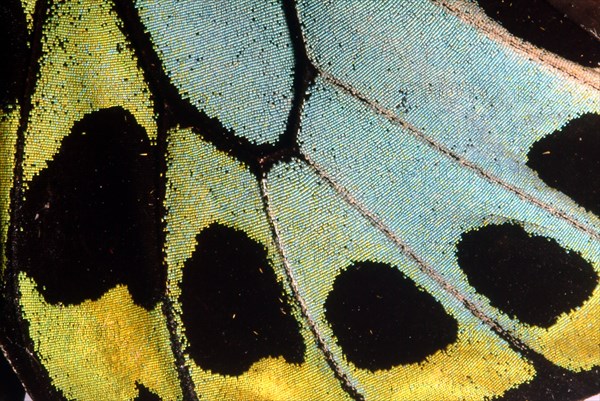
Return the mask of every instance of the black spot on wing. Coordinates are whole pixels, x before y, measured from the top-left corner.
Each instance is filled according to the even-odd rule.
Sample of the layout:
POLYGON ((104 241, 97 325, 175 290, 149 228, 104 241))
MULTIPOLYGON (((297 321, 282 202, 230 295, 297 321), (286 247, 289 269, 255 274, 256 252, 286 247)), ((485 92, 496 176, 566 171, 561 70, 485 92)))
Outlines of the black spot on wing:
POLYGON ((537 172, 538 176, 548 185, 564 193, 585 208, 599 216, 600 216, 600 115, 590 113, 581 116, 570 121, 563 127, 533 144, 529 152, 527 165, 537 172))
POLYGON ((16 375, 5 358, 2 352, 0 352, 0 401, 8 401, 23 400, 25 395, 24 389, 16 375))
POLYGON ((537 46, 546 49, 574 62, 590 67, 597 67, 600 63, 600 42, 577 24, 555 8, 545 0, 476 0, 487 15, 498 22, 514 35, 532 43, 537 46))
POLYGON ((396 268, 385 264, 366 261, 354 264, 344 271, 337 277, 325 303, 325 313, 339 344, 346 355, 347 359, 359 368, 373 371, 391 368, 398 365, 418 362, 453 343, 457 337, 457 323, 433 297, 418 288, 396 268))
POLYGON ((63 139, 59 152, 29 184, 22 209, 23 233, 18 250, 20 267, 36 280, 38 289, 49 303, 76 304, 88 299, 95 300, 117 284, 126 284, 136 303, 147 308, 153 307, 162 293, 165 280, 161 271, 160 258, 158 202, 155 196, 157 185, 157 159, 144 130, 135 120, 133 115, 119 107, 92 112, 73 126, 71 134, 63 139))
POLYGON ((197 247, 192 256, 186 261, 183 271, 181 303, 183 314, 182 319, 189 344, 188 351, 193 360, 201 367, 223 375, 239 375, 247 371, 253 363, 265 357, 283 356, 290 363, 303 363, 305 346, 299 331, 298 324, 292 316, 281 286, 277 281, 264 247, 247 236, 244 232, 218 224, 212 224, 197 235, 197 247))
POLYGON ((1 0, 0 6, 0 109, 4 108, 8 105, 14 103, 22 91, 22 86, 25 80, 26 63, 27 55, 27 24, 20 0, 1 0))
POLYGON ((138 394, 134 400, 132 401, 161 401, 160 397, 157 395, 153 393, 147 388, 144 385, 137 383, 138 394))
POLYGON ((553 325, 562 313, 568 312, 581 305, 590 297, 598 282, 598 277, 591 264, 576 253, 567 251, 552 239, 539 236, 531 236, 521 226, 510 224, 486 226, 463 234, 457 246, 457 256, 459 265, 466 274, 471 285, 479 292, 487 297, 492 305, 502 310, 510 316, 528 324, 547 328, 553 325))

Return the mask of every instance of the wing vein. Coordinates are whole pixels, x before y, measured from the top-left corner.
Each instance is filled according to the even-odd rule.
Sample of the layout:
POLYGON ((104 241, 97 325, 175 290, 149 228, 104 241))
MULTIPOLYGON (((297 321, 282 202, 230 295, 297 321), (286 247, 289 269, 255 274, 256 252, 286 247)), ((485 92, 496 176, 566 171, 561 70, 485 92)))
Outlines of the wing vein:
POLYGON ((332 369, 336 377, 340 382, 342 387, 351 397, 357 401, 363 401, 364 397, 355 386, 350 379, 348 375, 336 360, 336 359, 319 330, 315 321, 311 316, 307 305, 304 299, 300 293, 298 282, 287 258, 284 246, 281 240, 280 230, 271 207, 267 183, 267 179, 263 177, 260 182, 260 189, 267 219, 272 231, 274 243, 279 254, 294 298, 299 306, 301 314, 307 323, 318 347, 324 355, 326 360, 332 369))
POLYGON ((318 164, 312 160, 309 156, 305 156, 305 161, 316 173, 321 178, 349 205, 358 212, 374 227, 383 234, 407 256, 415 262, 421 271, 467 308, 472 314, 504 339, 523 351, 529 348, 515 338, 497 322, 488 316, 473 302, 464 296, 455 288, 427 262, 423 259, 375 214, 369 210, 347 190, 339 184, 318 164))
POLYGON ((350 85, 338 79, 326 71, 319 69, 321 77, 339 89, 364 103, 371 109, 391 122, 405 129, 415 137, 423 142, 433 149, 443 154, 463 166, 474 172, 488 181, 498 185, 516 195, 523 200, 529 202, 542 209, 554 216, 565 221, 574 227, 595 239, 600 241, 600 232, 596 229, 585 224, 568 215, 568 214, 535 197, 523 190, 486 171, 476 164, 458 154, 425 134, 416 127, 398 116, 392 111, 380 105, 377 101, 373 100, 350 85))

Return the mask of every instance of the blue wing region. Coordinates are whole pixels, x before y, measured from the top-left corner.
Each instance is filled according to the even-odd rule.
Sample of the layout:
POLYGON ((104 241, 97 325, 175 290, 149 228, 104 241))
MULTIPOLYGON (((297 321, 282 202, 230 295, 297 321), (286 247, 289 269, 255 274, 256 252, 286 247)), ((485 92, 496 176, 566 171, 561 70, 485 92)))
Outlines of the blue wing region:
POLYGON ((588 260, 600 260, 600 243, 562 219, 490 181, 414 137, 404 128, 373 112, 368 106, 328 83, 318 81, 306 106, 303 129, 299 137, 303 151, 319 170, 348 193, 351 201, 367 214, 374 217, 381 225, 414 252, 413 256, 436 270, 444 280, 481 305, 487 316, 493 316, 509 328, 512 323, 489 308, 486 301, 473 292, 456 260, 455 246, 464 232, 489 224, 500 224, 515 221, 523 224, 528 232, 554 238, 564 247, 579 252, 588 260), (344 151, 347 149, 361 149, 360 154, 344 151))
POLYGON ((276 142, 284 130, 293 96, 294 59, 288 30, 281 4, 275 1, 257 3, 252 1, 221 2, 173 1, 160 1, 140 0, 136 2, 142 21, 149 33, 169 79, 178 89, 181 94, 210 117, 218 118, 226 128, 258 145, 276 142))
POLYGON ((539 178, 525 164, 532 143, 564 126, 571 120, 583 114, 600 112, 600 92, 531 59, 492 39, 432 2, 410 0, 404 1, 363 2, 330 2, 326 4, 304 1, 299 5, 309 56, 321 71, 360 94, 383 110, 415 128, 419 133, 449 152, 472 163, 480 169, 513 187, 527 190, 530 195, 585 223, 598 224, 597 216, 581 214, 581 209, 565 195, 540 184, 539 178))

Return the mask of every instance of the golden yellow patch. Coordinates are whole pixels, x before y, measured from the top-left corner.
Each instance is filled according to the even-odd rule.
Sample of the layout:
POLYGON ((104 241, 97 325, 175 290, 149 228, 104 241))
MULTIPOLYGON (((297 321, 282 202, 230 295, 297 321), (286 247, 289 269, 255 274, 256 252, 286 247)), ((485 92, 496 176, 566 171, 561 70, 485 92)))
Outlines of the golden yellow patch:
POLYGON ((165 400, 175 400, 180 398, 180 388, 170 347, 168 330, 159 304, 150 312, 134 304, 126 287, 119 285, 110 290, 97 301, 87 301, 75 306, 51 305, 45 302, 42 295, 37 291, 35 283, 24 273, 19 274, 22 313, 29 323, 29 329, 36 351, 48 372, 54 385, 69 399, 86 400, 126 400, 137 396, 136 382, 142 384, 165 400))
MULTIPOLYGON (((20 114, 20 107, 15 107, 14 109, 0 115, 0 213, 0 240, 2 244, 6 243, 8 230, 10 223, 10 193, 13 181, 15 148, 20 114)), ((4 247, 0 247, 1 251, 0 267, 0 271, 3 271, 6 265, 6 256, 3 250, 4 247)))

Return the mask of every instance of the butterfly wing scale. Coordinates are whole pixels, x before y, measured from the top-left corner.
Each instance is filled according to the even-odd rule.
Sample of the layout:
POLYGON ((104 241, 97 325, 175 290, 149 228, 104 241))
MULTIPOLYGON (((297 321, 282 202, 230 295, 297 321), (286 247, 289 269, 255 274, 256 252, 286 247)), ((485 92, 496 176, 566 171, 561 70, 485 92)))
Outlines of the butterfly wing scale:
POLYGON ((600 113, 597 69, 581 66, 511 36, 469 2, 458 1, 246 3, 228 5, 142 1, 13 2, 30 60, 17 60, 28 76, 4 81, 26 83, 3 98, 0 172, 2 223, 4 282, 3 345, 32 395, 41 399, 372 399, 577 399, 599 391, 599 297, 600 224, 594 208, 532 168, 532 147, 578 121, 600 113), (518 251, 498 257, 493 251, 510 245, 518 251), (466 260, 492 260, 469 270, 466 260), (496 233, 491 248, 483 247, 489 233, 496 233), (552 258, 526 251, 540 248, 552 258), (494 287, 494 273, 505 289, 494 287))

